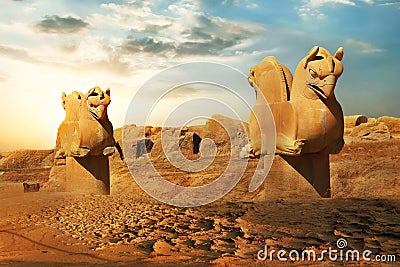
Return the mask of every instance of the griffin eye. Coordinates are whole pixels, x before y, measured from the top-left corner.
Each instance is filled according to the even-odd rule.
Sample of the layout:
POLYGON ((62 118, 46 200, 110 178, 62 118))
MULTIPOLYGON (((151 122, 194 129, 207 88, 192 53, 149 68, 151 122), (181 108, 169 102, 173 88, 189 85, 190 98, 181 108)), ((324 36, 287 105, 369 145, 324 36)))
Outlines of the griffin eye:
POLYGON ((312 78, 314 78, 314 79, 318 77, 318 74, 314 71, 311 69, 309 69, 309 72, 312 78))

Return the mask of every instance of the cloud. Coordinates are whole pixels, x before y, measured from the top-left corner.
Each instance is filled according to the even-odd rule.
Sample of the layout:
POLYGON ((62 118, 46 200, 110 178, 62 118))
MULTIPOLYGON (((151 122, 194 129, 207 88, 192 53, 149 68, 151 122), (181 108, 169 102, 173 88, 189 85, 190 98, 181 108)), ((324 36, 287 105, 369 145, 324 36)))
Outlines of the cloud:
POLYGON ((379 6, 392 7, 396 9, 400 10, 400 1, 396 0, 381 0, 376 3, 379 6))
POLYGON ((0 83, 3 83, 7 81, 8 77, 4 75, 0 74, 0 83))
POLYGON ((163 100, 164 98, 177 99, 179 98, 184 99, 188 99, 195 98, 201 95, 201 90, 202 88, 198 86, 200 84, 187 84, 189 85, 177 86, 179 87, 174 87, 173 90, 168 91, 168 93, 163 96, 163 100))
MULTIPOLYGON (((41 32, 52 33, 59 33, 78 32, 86 29, 83 34, 59 34, 37 35, 32 29, 32 24, 22 23, 19 31, 21 36, 28 34, 31 42, 24 41, 15 46, 0 46, 0 54, 19 61, 48 68, 56 67, 73 75, 80 73, 87 75, 98 73, 108 74, 114 77, 133 76, 138 69, 146 69, 155 71, 183 61, 192 60, 211 60, 229 63, 252 59, 251 52, 257 50, 274 48, 260 44, 267 31, 267 26, 253 22, 233 20, 210 14, 199 5, 199 0, 175 0, 168 4, 159 6, 158 2, 131 1, 122 4, 114 3, 99 5, 97 10, 82 17, 70 16, 47 16, 35 23, 34 27, 41 32)), ((14 27, 9 36, 16 36, 14 27)), ((10 25, 3 25, 7 29, 10 25)))
POLYGON ((56 15, 51 16, 45 16, 45 18, 34 25, 35 29, 41 32, 45 33, 64 34, 69 34, 78 32, 88 27, 89 25, 88 23, 79 18, 75 18, 70 16, 66 17, 60 17, 56 15))
POLYGON ((145 26, 144 32, 155 34, 157 34, 161 31, 171 26, 170 24, 166 25, 161 25, 149 24, 145 26))
POLYGON ((305 20, 313 18, 317 18, 319 20, 326 18, 326 15, 318 10, 305 5, 306 6, 303 6, 298 9, 298 13, 301 18, 305 20))
POLYGON ((86 60, 82 61, 71 60, 69 64, 64 63, 55 61, 49 61, 41 59, 38 59, 30 55, 27 51, 22 49, 9 47, 0 45, 0 56, 2 55, 12 59, 31 64, 36 65, 40 65, 46 67, 53 67, 71 71, 78 73, 87 73, 102 72, 116 75, 118 76, 129 75, 130 71, 130 65, 126 62, 121 59, 117 56, 110 53, 108 57, 101 59, 86 60))
POLYGON ((69 54, 75 52, 79 47, 79 46, 76 42, 72 41, 71 41, 64 42, 59 45, 59 49, 67 54, 69 54))
MULTIPOLYGON (((103 4, 102 7, 113 11, 105 17, 99 14, 95 14, 96 20, 90 22, 95 28, 97 21, 103 21, 108 20, 123 27, 129 28, 129 35, 123 39, 119 45, 116 45, 116 49, 122 56, 142 54, 149 56, 159 56, 176 59, 181 57, 205 55, 213 56, 211 55, 227 56, 235 54, 238 48, 245 49, 244 45, 251 43, 245 41, 252 39, 257 35, 266 30, 265 26, 255 23, 234 21, 205 13, 196 3, 200 0, 178 0, 168 6, 162 13, 153 11, 157 8, 150 5, 140 7, 129 5, 107 4, 103 4), (130 22, 135 20, 135 25, 130 22)), ((235 4, 236 2, 226 3, 224 4, 235 4)))
POLYGON ((182 32, 183 35, 187 35, 189 38, 194 39, 212 39, 212 35, 206 31, 201 27, 194 27, 190 29, 188 29, 182 32))
POLYGON ((42 58, 37 58, 29 54, 27 50, 0 45, 0 55, 6 56, 7 57, 21 62, 28 63, 34 65, 40 65, 50 67, 60 68, 63 69, 72 70, 76 69, 73 65, 65 63, 66 62, 60 62, 48 60, 40 59, 42 58))
POLYGON ((245 6, 249 9, 254 9, 259 8, 259 5, 256 3, 249 3, 245 6))
MULTIPOLYGON (((356 5, 354 1, 348 0, 303 0, 303 5, 302 5, 297 9, 298 13, 301 18, 306 20, 309 19, 316 18, 320 20, 324 19, 328 16, 321 11, 320 12, 320 8, 326 5, 332 5, 339 4, 343 5, 354 6, 356 5)), ((364 0, 367 1, 372 1, 370 0, 364 0)))
POLYGON ((225 5, 239 5, 240 3, 240 1, 238 0, 222 0, 221 3, 225 5))
POLYGON ((153 38, 149 37, 146 37, 137 39, 133 36, 129 36, 125 42, 121 47, 123 53, 134 54, 139 53, 160 54, 168 52, 175 50, 175 47, 173 43, 169 42, 158 41, 153 38))
POLYGON ((83 64, 79 67, 78 72, 93 73, 97 72, 97 73, 101 72, 109 74, 112 74, 116 76, 129 76, 131 73, 131 65, 117 57, 111 57, 106 59, 88 63, 87 64, 83 64))
POLYGON ((27 51, 26 51, 22 49, 18 49, 0 45, 0 55, 2 55, 7 56, 16 60, 34 64, 36 63, 40 63, 40 61, 30 56, 27 51))
POLYGON ((220 56, 225 55, 232 55, 233 53, 229 52, 223 53, 222 51, 227 48, 230 48, 239 43, 239 39, 226 40, 217 37, 206 41, 189 41, 178 43, 180 42, 165 42, 148 37, 137 39, 130 37, 119 48, 122 55, 137 54, 145 54, 149 56, 159 56, 176 59, 185 56, 197 56, 206 55, 211 56, 216 55, 220 56))
POLYGON ((123 54, 130 54, 145 53, 143 54, 171 57, 171 58, 190 55, 194 56, 197 55, 227 55, 232 53, 227 52, 223 54, 223 49, 231 48, 236 45, 239 44, 243 37, 237 36, 225 39, 205 33, 197 29, 192 29, 190 32, 190 37, 188 41, 181 42, 170 39, 167 41, 157 40, 151 37, 137 38, 130 35, 120 47, 123 54))
POLYGON ((233 46, 239 43, 239 37, 235 39, 236 38, 226 40, 217 37, 205 42, 194 42, 190 41, 182 43, 177 47, 176 52, 179 55, 220 55, 222 50, 233 46))
POLYGON ((323 6, 327 4, 340 4, 354 6, 356 5, 354 1, 346 0, 307 0, 302 2, 306 3, 305 4, 311 7, 316 8, 323 6))
MULTIPOLYGON (((260 8, 259 7, 259 5, 253 1, 251 0, 241 0, 243 1, 237 0, 222 0, 221 3, 223 5, 229 6, 244 7, 250 9, 260 8)), ((210 4, 216 5, 214 0, 200 0, 200 2, 207 2, 210 4)))
POLYGON ((384 51, 385 50, 376 47, 372 44, 364 41, 361 41, 353 39, 347 39, 345 42, 346 45, 351 46, 355 48, 362 53, 366 53, 368 54, 375 53, 379 53, 384 51))
POLYGON ((297 7, 297 10, 300 17, 306 20, 311 18, 324 19, 327 17, 325 13, 323 13, 320 9, 325 6, 330 5, 336 5, 357 6, 360 2, 368 5, 387 6, 393 7, 400 10, 400 0, 303 0, 301 6, 297 7))

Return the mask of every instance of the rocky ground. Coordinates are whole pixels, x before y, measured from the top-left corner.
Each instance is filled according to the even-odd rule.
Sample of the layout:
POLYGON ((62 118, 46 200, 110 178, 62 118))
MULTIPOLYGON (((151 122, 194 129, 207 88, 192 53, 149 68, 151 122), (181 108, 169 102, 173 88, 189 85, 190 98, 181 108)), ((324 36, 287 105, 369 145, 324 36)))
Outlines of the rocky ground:
MULTIPOLYGON (((126 168, 125 163, 116 156, 111 159, 112 194, 108 196, 85 195, 62 192, 50 192, 49 187, 36 193, 23 193, 21 182, 45 183, 53 166, 52 151, 20 151, 0 154, 0 265, 25 266, 181 266, 268 266, 272 265, 315 266, 356 266, 360 264, 371 266, 395 266, 400 264, 400 152, 399 125, 394 118, 381 118, 356 125, 356 117, 347 121, 346 134, 346 144, 340 154, 331 156, 331 171, 332 199, 323 199, 302 195, 268 198, 268 187, 259 188, 263 192, 247 193, 248 180, 258 160, 250 161, 244 177, 230 194, 219 201, 197 208, 180 208, 163 204, 146 195, 135 183, 126 168), (319 257, 324 249, 338 249, 335 242, 342 237, 348 242, 342 251, 353 250, 371 250, 371 258, 376 255, 395 255, 397 262, 357 261, 330 261, 326 256, 324 261, 299 261, 279 262, 276 253, 280 250, 301 252, 306 249, 315 251, 319 257), (257 260, 257 254, 267 244, 269 252, 275 250, 274 259, 257 260)), ((219 171, 226 159, 222 152, 206 174, 174 174, 167 162, 159 161, 158 170, 171 179, 182 178, 181 182, 199 183, 198 179, 219 171)))
MULTIPOLYGON (((179 208, 158 203, 142 202, 135 197, 113 196, 71 195, 64 193, 33 193, 2 197, 1 201, 13 200, 2 205, 1 212, 0 237, 1 259, 2 263, 24 266, 39 266, 99 264, 109 266, 121 264, 134 265, 183 265, 206 266, 210 264, 225 265, 262 266, 267 263, 257 260, 257 252, 267 244, 270 250, 297 250, 312 249, 319 253, 324 249, 335 248, 338 238, 345 238, 349 245, 344 249, 370 250, 376 255, 399 255, 400 227, 400 201, 393 199, 328 199, 316 201, 307 199, 289 200, 282 199, 251 203, 235 202, 216 203, 196 208, 179 208), (16 210, 15 206, 23 206, 23 209, 16 210)), ((326 259, 324 263, 330 265, 355 264, 358 262, 330 262, 326 259)), ((320 265, 320 263, 311 261, 291 263, 300 266, 311 264, 320 265)), ((276 257, 271 263, 269 259, 268 265, 275 264, 280 265, 276 257)))

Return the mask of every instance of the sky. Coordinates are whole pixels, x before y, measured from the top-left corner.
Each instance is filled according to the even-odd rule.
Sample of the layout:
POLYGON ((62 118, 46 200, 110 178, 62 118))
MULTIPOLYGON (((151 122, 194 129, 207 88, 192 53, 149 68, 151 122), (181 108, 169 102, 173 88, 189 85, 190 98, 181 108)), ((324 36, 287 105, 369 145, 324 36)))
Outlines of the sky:
MULTIPOLYGON (((293 72, 298 63, 314 45, 325 47, 333 54, 340 46, 344 47, 344 72, 335 89, 336 96, 343 108, 345 115, 362 114, 372 117, 387 115, 400 117, 400 93, 398 79, 400 56, 399 50, 400 0, 299 0, 295 1, 205 0, 161 0, 145 1, 117 0, 0 0, 0 113, 0 151, 28 148, 53 148, 55 143, 57 130, 65 115, 61 105, 62 92, 70 93, 74 90, 85 92, 97 85, 104 89, 110 87, 112 103, 109 107, 109 116, 115 128, 123 126, 129 105, 136 92, 153 76, 178 64, 196 61, 214 62, 229 65, 247 75, 251 66, 259 62, 266 56, 273 55, 293 72)), ((189 89, 195 99, 207 96, 204 92, 213 90, 196 90, 196 85, 189 89)), ((254 98, 254 92, 250 90, 245 93, 254 98)))

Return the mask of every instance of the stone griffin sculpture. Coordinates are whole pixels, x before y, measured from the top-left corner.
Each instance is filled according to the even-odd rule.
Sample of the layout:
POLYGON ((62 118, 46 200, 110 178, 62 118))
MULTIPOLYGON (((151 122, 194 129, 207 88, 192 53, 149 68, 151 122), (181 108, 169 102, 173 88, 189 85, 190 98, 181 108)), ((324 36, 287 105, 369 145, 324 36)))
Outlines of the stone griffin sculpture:
POLYGON ((335 97, 334 90, 338 79, 343 71, 342 61, 343 57, 343 48, 339 48, 333 56, 324 48, 316 46, 299 62, 293 78, 288 68, 279 62, 275 57, 269 56, 265 58, 258 64, 250 68, 248 79, 256 92, 256 103, 251 113, 249 129, 250 143, 250 156, 257 157, 267 154, 262 145, 260 126, 263 122, 260 115, 265 106, 261 104, 264 100, 268 102, 274 118, 276 129, 276 154, 281 155, 288 162, 311 183, 321 196, 330 196, 329 154, 339 153, 344 144, 343 138, 344 122, 342 109, 335 97))
POLYGON ((95 156, 100 155, 109 156, 114 153, 114 146, 118 146, 113 137, 113 127, 108 118, 107 112, 107 108, 110 103, 110 90, 103 91, 98 87, 93 87, 85 95, 79 92, 74 91, 69 95, 62 93, 62 102, 66 115, 65 119, 60 126, 58 132, 58 139, 56 147, 60 148, 56 153, 56 157, 60 158, 68 156, 78 157, 95 156))
POLYGON ((116 147, 120 153, 121 159, 123 159, 122 150, 118 143, 114 141, 113 132, 113 127, 108 118, 107 109, 110 103, 110 90, 103 91, 98 87, 93 87, 85 94, 74 91, 70 95, 62 94, 62 101, 66 116, 59 128, 56 147, 56 158, 65 158, 66 171, 65 185, 66 191, 75 192, 99 194, 110 194, 110 176, 108 156, 113 155, 116 147))

